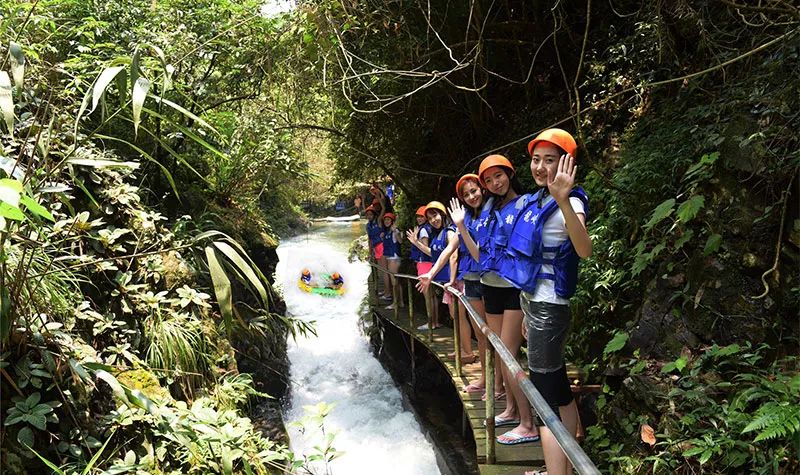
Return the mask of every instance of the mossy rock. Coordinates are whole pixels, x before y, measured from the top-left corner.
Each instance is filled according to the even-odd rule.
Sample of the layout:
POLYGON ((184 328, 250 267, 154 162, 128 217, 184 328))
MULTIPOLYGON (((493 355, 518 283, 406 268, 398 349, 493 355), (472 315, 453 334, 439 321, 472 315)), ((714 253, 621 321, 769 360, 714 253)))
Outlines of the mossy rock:
POLYGON ((143 368, 121 371, 114 375, 121 384, 131 389, 136 389, 142 392, 146 396, 154 401, 163 403, 172 400, 171 396, 168 390, 160 385, 158 378, 151 372, 143 368))

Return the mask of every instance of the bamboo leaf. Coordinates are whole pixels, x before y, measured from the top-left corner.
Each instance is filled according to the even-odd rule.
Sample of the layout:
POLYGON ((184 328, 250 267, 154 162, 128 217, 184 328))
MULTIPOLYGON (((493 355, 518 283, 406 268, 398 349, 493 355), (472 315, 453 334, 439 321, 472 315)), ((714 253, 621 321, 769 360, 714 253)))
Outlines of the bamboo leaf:
POLYGON ((231 283, 218 259, 215 251, 213 247, 207 245, 205 252, 207 258, 209 270, 212 280, 216 297, 223 317, 223 323, 228 333, 232 331, 233 315, 233 310, 231 288, 231 283))
POLYGON ((100 100, 104 95, 109 84, 124 68, 124 66, 113 66, 103 70, 95 83, 92 92, 92 107, 89 113, 91 114, 96 108, 100 100))
POLYGON ((146 127, 140 125, 141 129, 155 140, 171 155, 176 158, 176 160, 185 166, 199 178, 209 184, 211 183, 207 177, 201 174, 180 154, 171 147, 168 143, 146 127))
POLYGON ((134 51, 131 62, 130 73, 130 85, 131 95, 132 95, 137 81, 140 75, 139 71, 140 57, 141 54, 138 45, 134 51))
POLYGON ((3 118, 9 132, 13 137, 14 115, 14 105, 13 101, 11 81, 6 71, 0 71, 0 112, 2 112, 3 118))
POLYGON ((18 221, 24 221, 25 217, 21 210, 17 207, 14 207, 9 204, 5 202, 0 202, 0 216, 10 219, 18 221))
POLYGON ((11 59, 11 70, 15 86, 21 88, 23 84, 25 65, 25 56, 21 46, 18 43, 11 41, 9 47, 9 52, 11 59))
POLYGON ((51 213, 43 206, 38 203, 32 198, 28 196, 24 195, 20 199, 20 201, 29 211, 35 215, 46 219, 52 222, 55 222, 55 220, 51 213))
POLYGON ((143 77, 139 77, 133 87, 132 96, 133 119, 135 135, 138 135, 138 127, 141 120, 141 112, 143 108, 143 105, 150 87, 150 81, 143 77))
POLYGON ((193 113, 181 106, 171 101, 156 95, 150 94, 158 103, 163 103, 172 108, 206 128, 215 133, 220 134, 215 128, 199 117, 193 113))
POLYGON ((127 405, 130 403, 127 397, 124 389, 117 379, 113 375, 108 372, 104 370, 99 370, 95 372, 96 377, 102 380, 108 384, 111 388, 114 394, 119 400, 127 405))
POLYGON ((18 207, 23 188, 22 183, 14 179, 4 178, 0 180, 0 201, 7 203, 14 207, 18 207))
POLYGON ((30 446, 26 447, 33 452, 45 465, 53 471, 52 473, 58 475, 66 475, 64 471, 63 471, 57 466, 50 461, 45 458, 37 452, 30 446))
POLYGON ((94 135, 99 138, 124 143, 135 150, 147 159, 155 164, 160 168, 170 184, 171 187, 177 198, 180 199, 180 196, 173 178, 170 172, 166 167, 145 151, 133 144, 125 140, 115 137, 99 134, 94 135))
POLYGON ((65 162, 73 165, 86 166, 97 168, 122 167, 125 168, 137 169, 140 165, 139 163, 130 161, 125 162, 107 159, 74 158, 69 158, 65 162))
POLYGON ((250 288, 255 290, 260 298, 264 307, 269 307, 269 299, 265 288, 263 284, 252 268, 233 247, 224 242, 214 240, 213 245, 223 253, 238 269, 248 280, 246 283, 250 288))
POLYGON ((116 432, 116 428, 107 439, 101 448, 97 451, 89 462, 83 470, 82 475, 87 475, 90 473, 100 457, 103 453, 116 432))
POLYGON ((183 134, 187 136, 197 143, 205 148, 212 153, 229 162, 229 157, 203 139, 186 127, 157 112, 146 108, 142 109, 152 116, 159 118, 180 130, 183 134))

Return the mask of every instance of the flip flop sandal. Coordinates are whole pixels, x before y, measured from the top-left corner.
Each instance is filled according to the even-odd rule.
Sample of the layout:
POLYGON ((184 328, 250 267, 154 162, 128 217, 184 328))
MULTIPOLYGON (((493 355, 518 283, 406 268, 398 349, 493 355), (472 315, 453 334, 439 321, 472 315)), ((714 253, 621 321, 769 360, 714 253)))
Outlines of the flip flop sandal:
MULTIPOLYGON (((495 400, 498 401, 506 397, 506 393, 504 392, 500 392, 502 393, 495 393, 495 400)), ((486 394, 484 394, 481 399, 482 401, 486 401, 486 394)))
POLYGON ((541 439, 539 435, 533 436, 524 436, 510 431, 506 433, 501 435, 496 438, 497 443, 504 445, 515 445, 527 443, 537 442, 541 439))
MULTIPOLYGON (((494 419, 496 428, 500 427, 509 426, 515 426, 519 425, 520 421, 519 419, 508 419, 502 418, 496 415, 494 419)), ((485 422, 484 420, 484 424, 485 426, 485 422)))
POLYGON ((463 391, 467 393, 478 393, 483 392, 485 391, 485 387, 476 385, 474 384, 469 384, 466 386, 464 386, 463 391))

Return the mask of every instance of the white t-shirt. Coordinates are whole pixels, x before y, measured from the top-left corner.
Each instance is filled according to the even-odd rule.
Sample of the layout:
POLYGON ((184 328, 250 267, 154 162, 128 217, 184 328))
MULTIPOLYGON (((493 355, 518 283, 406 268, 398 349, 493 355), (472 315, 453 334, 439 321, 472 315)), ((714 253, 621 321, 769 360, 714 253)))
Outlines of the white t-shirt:
POLYGON ((429 235, 426 227, 420 227, 418 234, 418 239, 429 238, 429 235))
MULTIPOLYGON (((553 247, 560 246, 565 240, 569 238, 565 224, 564 216, 561 210, 557 209, 544 223, 542 234, 543 244, 544 247, 553 247)), ((545 302, 564 305, 568 304, 569 300, 558 296, 555 292, 555 281, 548 279, 540 279, 537 283, 536 290, 532 295, 526 292, 526 297, 535 302, 545 302)), ((583 202, 578 197, 570 197, 570 204, 575 213, 585 215, 585 210, 583 202)), ((541 272, 550 274, 554 273, 553 266, 548 264, 542 266, 541 272)), ((554 199, 551 195, 543 201, 543 205, 554 199)), ((552 257, 554 253, 545 253, 543 257, 547 258, 552 257)))

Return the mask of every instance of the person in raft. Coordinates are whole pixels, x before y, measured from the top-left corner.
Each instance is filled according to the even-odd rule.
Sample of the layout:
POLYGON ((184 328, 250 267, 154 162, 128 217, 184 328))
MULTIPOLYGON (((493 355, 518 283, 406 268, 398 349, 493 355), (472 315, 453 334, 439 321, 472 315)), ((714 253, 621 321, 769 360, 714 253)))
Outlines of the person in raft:
MULTIPOLYGON (((412 232, 416 237, 416 241, 425 246, 429 246, 429 238, 431 234, 431 227, 427 222, 425 206, 421 206, 416 210, 415 217, 416 225, 412 232)), ((410 258, 415 263, 418 276, 425 274, 432 268, 433 264, 430 256, 421 251, 420 248, 412 244, 411 249, 410 258)), ((434 304, 432 290, 429 288, 423 291, 427 315, 430 315, 434 304)))
MULTIPOLYGON (((399 272, 400 262, 400 244, 401 234, 395 224, 397 218, 395 214, 391 212, 387 212, 383 216, 382 240, 383 244, 384 259, 386 260, 386 267, 390 274, 384 274, 388 279, 388 286, 385 285, 384 298, 392 301, 396 285, 396 279, 392 274, 399 272)), ((402 307, 402 292, 396 296, 402 307)), ((395 309, 395 302, 386 307, 388 309, 395 309)))
MULTIPOLYGON (((407 236, 413 245, 419 248, 422 252, 431 257, 432 261, 436 261, 446 248, 449 242, 455 238, 456 231, 454 227, 449 225, 445 206, 437 201, 432 201, 426 205, 426 218, 431 227, 430 245, 427 246, 418 241, 414 232, 408 231, 407 236)), ((452 254, 449 259, 448 265, 444 266, 431 280, 444 284, 450 282, 450 276, 455 274, 457 270, 457 254, 452 254)), ((443 326, 439 323, 438 306, 435 302, 432 306, 431 319, 432 330, 443 326)), ((453 304, 453 297, 449 292, 445 292, 442 301, 449 306, 453 304)), ((420 331, 428 330, 429 327, 427 323, 417 327, 420 331)), ((418 285, 418 290, 425 292, 422 287, 418 285)), ((453 313, 451 308, 451 316, 453 313)))
MULTIPOLYGON (((579 419, 576 403, 572 395, 564 361, 564 347, 571 320, 569 298, 576 292, 579 260, 592 254, 592 242, 586 227, 588 212, 588 197, 581 188, 575 187, 577 143, 569 133, 560 129, 547 129, 528 144, 528 151, 531 157, 531 172, 539 190, 535 193, 514 228, 508 242, 508 254, 512 256, 515 264, 508 278, 521 288, 520 303, 525 316, 521 330, 527 334, 530 379, 565 426, 575 436, 578 429, 579 419)), ((539 428, 548 475, 564 475, 572 473, 572 467, 548 428, 541 424, 539 428)))
POLYGON ((326 287, 331 289, 338 290, 342 288, 344 281, 340 274, 338 272, 334 272, 330 277, 330 282, 326 287))
POLYGON ((301 281, 305 284, 311 286, 312 284, 312 275, 309 269, 303 269, 301 276, 301 281))
MULTIPOLYGON (((519 290, 506 276, 514 264, 512 258, 505 253, 510 233, 522 210, 526 206, 529 196, 521 194, 521 186, 515 175, 515 169, 509 160, 501 155, 490 155, 481 162, 478 175, 481 183, 492 196, 492 205, 484 209, 476 228, 478 240, 477 244, 468 234, 463 235, 468 248, 473 255, 477 255, 481 271, 481 283, 487 323, 516 358, 523 339, 521 329, 523 315, 520 305, 519 290)), ((534 425, 529 403, 506 366, 497 362, 502 371, 507 402, 505 410, 495 417, 495 427, 516 426, 511 430, 498 436, 496 441, 504 446, 539 441, 538 428, 534 425)))

